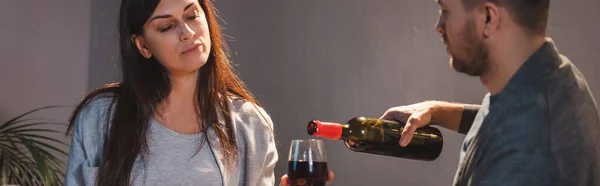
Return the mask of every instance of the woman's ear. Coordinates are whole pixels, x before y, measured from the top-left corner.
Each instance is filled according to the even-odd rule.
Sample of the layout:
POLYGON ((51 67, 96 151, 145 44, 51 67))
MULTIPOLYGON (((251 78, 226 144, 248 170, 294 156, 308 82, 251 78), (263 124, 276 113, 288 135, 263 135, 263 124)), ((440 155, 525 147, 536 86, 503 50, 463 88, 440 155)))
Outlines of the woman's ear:
POLYGON ((151 58, 153 54, 152 53, 148 47, 148 46, 145 40, 142 36, 136 35, 132 35, 131 38, 132 43, 136 46, 141 55, 145 57, 146 58, 151 58))

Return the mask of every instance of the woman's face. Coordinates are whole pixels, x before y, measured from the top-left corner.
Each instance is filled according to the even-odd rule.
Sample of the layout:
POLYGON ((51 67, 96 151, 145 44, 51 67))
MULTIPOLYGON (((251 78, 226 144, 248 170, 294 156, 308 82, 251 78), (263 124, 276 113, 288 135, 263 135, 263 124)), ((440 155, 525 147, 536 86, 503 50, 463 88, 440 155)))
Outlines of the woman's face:
POLYGON ((147 58, 154 57, 164 66, 168 69, 170 75, 185 75, 197 72, 206 62, 210 54, 211 44, 208 25, 204 11, 197 0, 162 0, 144 25, 142 35, 133 35, 132 39, 143 56, 147 58))

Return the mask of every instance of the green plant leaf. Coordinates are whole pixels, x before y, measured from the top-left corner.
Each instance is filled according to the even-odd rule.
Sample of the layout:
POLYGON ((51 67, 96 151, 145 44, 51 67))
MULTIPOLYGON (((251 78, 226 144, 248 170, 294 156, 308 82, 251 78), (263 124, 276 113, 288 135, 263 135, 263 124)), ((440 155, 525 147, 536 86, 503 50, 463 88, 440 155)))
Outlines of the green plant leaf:
POLYGON ((26 155, 19 149, 9 146, 10 145, 0 143, 0 150, 3 150, 8 155, 16 157, 23 157, 27 158, 27 155, 26 155), (12 153, 14 152, 18 152, 18 154, 12 153))
MULTIPOLYGON (((43 136, 32 134, 19 134, 22 136, 33 138, 45 139, 46 140, 55 142, 68 147, 69 146, 65 143, 61 141, 51 138, 43 136)), ((32 142, 37 143, 35 144, 41 145, 45 147, 53 150, 63 155, 68 155, 68 153, 67 152, 63 150, 48 144, 41 141, 36 140, 32 140, 32 142)))
POLYGON ((26 137, 21 136, 17 136, 17 137, 21 143, 22 144, 28 149, 31 154, 32 158, 36 161, 34 161, 36 165, 37 170, 41 176, 43 185, 57 185, 58 179, 55 174, 52 173, 52 169, 49 165, 49 163, 47 157, 49 156, 46 156, 47 152, 41 148, 37 147, 31 140, 26 137))
POLYGON ((51 122, 48 121, 44 122, 40 122, 25 124, 15 126, 10 128, 6 128, 2 130, 0 130, 0 132, 15 132, 15 130, 30 127, 40 125, 57 125, 68 126, 67 124, 58 122, 51 122))
POLYGON ((15 179, 17 180, 21 180, 23 181, 25 185, 33 185, 33 183, 32 182, 36 180, 38 178, 35 173, 31 171, 32 169, 35 165, 33 164, 24 164, 18 160, 14 160, 13 158, 12 162, 11 169, 14 169, 19 170, 19 176, 16 176, 15 179))
POLYGON ((28 149, 36 163, 37 167, 37 169, 41 175, 44 185, 49 185, 51 184, 51 180, 49 177, 49 171, 43 158, 39 151, 39 148, 36 148, 35 145, 30 142, 27 138, 19 136, 17 136, 25 147, 28 149))
POLYGON ((26 129, 14 130, 9 133, 11 133, 15 134, 16 133, 25 133, 40 132, 57 133, 62 133, 62 132, 50 129, 39 129, 34 128, 30 129, 26 129))
POLYGON ((66 163, 58 158, 57 155, 69 155, 62 147, 68 145, 61 141, 47 136, 44 134, 57 133, 64 133, 60 131, 51 129, 46 129, 46 126, 68 126, 67 124, 59 122, 55 122, 38 118, 26 118, 31 114, 45 109, 65 107, 67 106, 49 106, 32 110, 0 124, 0 177, 0 184, 41 185, 61 185, 64 183, 62 179, 65 175, 66 163))
POLYGON ((27 185, 36 185, 32 183, 39 179, 38 173, 34 171, 35 169, 35 163, 30 160, 22 151, 7 144, 0 143, 0 152, 3 152, 5 157, 4 159, 9 163, 3 163, 4 168, 3 175, 7 175, 9 169, 20 169, 23 174, 28 177, 21 177, 17 175, 8 176, 2 181, 5 183, 12 183, 16 180, 25 180, 25 183, 33 182, 27 185))
POLYGON ((67 166, 62 161, 52 154, 44 149, 40 148, 38 149, 40 153, 47 161, 47 166, 52 169, 63 169, 67 166))
POLYGON ((11 123, 15 123, 15 121, 16 121, 23 117, 38 111, 53 108, 62 108, 71 107, 69 106, 46 106, 44 107, 38 108, 27 112, 16 117, 8 121, 1 125, 0 126, 0 130, 1 130, 5 127, 10 125, 11 123))

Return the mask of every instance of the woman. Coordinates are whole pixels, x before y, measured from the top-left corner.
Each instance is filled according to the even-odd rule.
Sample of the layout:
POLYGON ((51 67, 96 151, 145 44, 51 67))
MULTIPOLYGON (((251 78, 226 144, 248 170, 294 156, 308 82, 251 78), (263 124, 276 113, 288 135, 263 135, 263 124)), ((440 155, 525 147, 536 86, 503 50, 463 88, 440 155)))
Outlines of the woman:
POLYGON ((233 72, 227 57, 227 48, 221 37, 221 33, 211 2, 207 0, 122 0, 119 19, 120 51, 122 62, 122 82, 107 85, 87 95, 71 116, 68 132, 73 133, 73 137, 65 181, 67 185, 224 185, 274 185, 274 167, 278 157, 270 118, 259 106, 243 84, 233 72))

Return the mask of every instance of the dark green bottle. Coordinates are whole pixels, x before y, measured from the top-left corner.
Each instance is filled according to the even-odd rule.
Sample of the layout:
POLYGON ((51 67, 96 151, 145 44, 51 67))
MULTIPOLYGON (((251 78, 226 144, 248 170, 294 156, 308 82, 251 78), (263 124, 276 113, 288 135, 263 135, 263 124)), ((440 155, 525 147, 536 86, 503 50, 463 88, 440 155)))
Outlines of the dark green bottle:
POLYGON ((410 143, 405 147, 401 147, 399 144, 400 135, 405 124, 399 122, 372 118, 356 117, 350 120, 345 124, 329 122, 322 122, 318 120, 310 121, 307 127, 307 131, 309 135, 339 140, 343 140, 348 148, 354 151, 416 160, 432 161, 438 158, 442 150, 443 144, 442 133, 437 129, 429 126, 417 129, 410 143))

